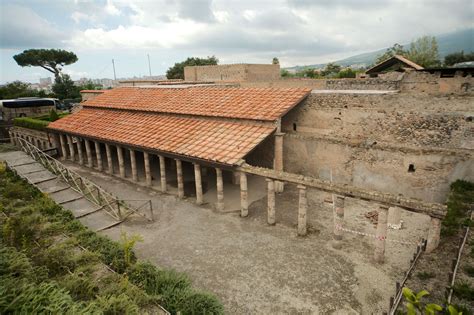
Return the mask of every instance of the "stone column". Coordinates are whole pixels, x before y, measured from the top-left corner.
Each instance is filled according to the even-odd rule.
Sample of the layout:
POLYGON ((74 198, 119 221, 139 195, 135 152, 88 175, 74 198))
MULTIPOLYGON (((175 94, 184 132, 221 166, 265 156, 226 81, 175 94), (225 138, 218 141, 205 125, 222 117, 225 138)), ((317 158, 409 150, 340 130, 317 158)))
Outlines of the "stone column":
POLYGON ((182 164, 181 160, 177 159, 176 160, 176 165, 177 177, 178 195, 179 198, 183 198, 184 196, 184 188, 183 177, 182 164))
POLYGON ((334 215, 333 213, 334 219, 334 238, 337 240, 342 240, 343 236, 343 233, 342 228, 344 224, 344 206, 345 198, 346 197, 342 196, 337 195, 339 196, 335 196, 334 201, 334 215))
MULTIPOLYGON (((283 139, 284 133, 278 132, 278 130, 275 134, 275 142, 274 163, 274 167, 275 171, 283 171, 283 139)), ((279 181, 275 181, 275 191, 278 192, 283 192, 284 188, 284 183, 279 181)))
POLYGON ((195 182, 196 192, 196 203, 200 206, 203 202, 202 181, 201 183, 201 169, 199 164, 194 163, 195 182))
POLYGON ((267 223, 270 225, 274 225, 276 221, 275 214, 275 181, 271 179, 267 178, 266 177, 267 185, 267 197, 268 201, 267 210, 267 223))
POLYGON ((59 137, 60 141, 61 153, 61 160, 63 160, 67 159, 68 154, 67 153, 65 137, 63 134, 60 134, 59 137))
POLYGON ((240 172, 240 180, 241 200, 241 217, 247 217, 248 215, 248 192, 247 181, 247 177, 245 172, 240 172))
POLYGON ((388 206, 380 205, 378 212, 378 217, 376 233, 375 246, 374 256, 374 260, 379 263, 384 263, 385 245, 387 234, 387 224, 388 206))
POLYGON ((100 143, 96 141, 94 141, 95 153, 96 151, 97 167, 99 171, 102 171, 103 169, 102 156, 101 152, 100 143))
POLYGON ((299 190, 299 196, 298 217, 298 234, 299 236, 303 236, 307 234, 307 203, 306 190, 306 186, 302 185, 298 185, 297 187, 299 190))
POLYGON ((116 147, 117 149, 117 154, 119 166, 119 171, 120 177, 125 178, 125 169, 124 160, 123 151, 122 147, 117 145, 116 147))
POLYGON ((138 177, 136 159, 136 154, 134 150, 131 149, 129 150, 130 154, 131 168, 132 176, 132 180, 136 182, 138 182, 138 177))
POLYGON ((166 192, 167 190, 166 172, 165 157, 163 156, 159 156, 160 172, 160 178, 161 188, 162 192, 166 192))
POLYGON ((430 226, 429 228, 427 241, 426 252, 429 253, 436 249, 438 247, 440 239, 441 225, 441 220, 437 218, 431 217, 430 222, 430 226))
POLYGON ((107 159, 108 169, 107 173, 112 174, 113 174, 113 162, 111 148, 110 144, 105 143, 106 149, 106 153, 107 159))
POLYGON ((94 167, 93 166, 92 154, 91 150, 90 141, 86 139, 85 140, 85 144, 87 160, 87 166, 90 168, 94 167))
POLYGON ((152 182, 150 164, 150 158, 148 153, 147 152, 143 152, 144 158, 145 177, 147 187, 148 186, 152 186, 152 182))
POLYGON ((82 140, 78 138, 77 141, 78 156, 79 164, 82 165, 84 164, 84 159, 82 147, 82 140))
POLYGON ((72 141, 72 137, 69 135, 65 136, 67 137, 67 141, 69 145, 70 155, 70 159, 71 161, 75 161, 75 154, 74 145, 72 141))
POLYGON ((401 227, 401 209, 398 207, 392 207, 389 209, 388 216, 388 224, 390 228, 395 229, 400 229, 401 227))
POLYGON ((233 171, 232 174, 232 184, 237 185, 239 185, 241 176, 240 173, 241 172, 233 171))
POLYGON ((224 210, 224 199, 223 182, 222 171, 220 168, 216 168, 216 180, 217 200, 217 210, 221 211, 224 210))

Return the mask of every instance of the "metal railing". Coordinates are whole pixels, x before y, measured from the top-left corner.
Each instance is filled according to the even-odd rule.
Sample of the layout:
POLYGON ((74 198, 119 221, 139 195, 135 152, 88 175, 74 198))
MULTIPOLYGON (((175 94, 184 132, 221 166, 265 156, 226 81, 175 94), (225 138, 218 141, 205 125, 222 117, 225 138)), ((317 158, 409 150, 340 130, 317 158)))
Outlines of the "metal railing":
POLYGON ((137 214, 145 218, 150 221, 154 221, 153 214, 153 209, 151 200, 130 200, 131 201, 143 201, 143 203, 137 207, 133 207, 127 203, 128 200, 123 200, 116 197, 88 179, 71 170, 64 165, 29 142, 21 138, 16 138, 17 143, 22 147, 20 148, 47 169, 69 185, 73 190, 81 194, 88 200, 99 207, 96 211, 102 210, 119 222, 123 221, 132 214, 137 214), (150 218, 138 211, 148 208, 150 214, 150 218))

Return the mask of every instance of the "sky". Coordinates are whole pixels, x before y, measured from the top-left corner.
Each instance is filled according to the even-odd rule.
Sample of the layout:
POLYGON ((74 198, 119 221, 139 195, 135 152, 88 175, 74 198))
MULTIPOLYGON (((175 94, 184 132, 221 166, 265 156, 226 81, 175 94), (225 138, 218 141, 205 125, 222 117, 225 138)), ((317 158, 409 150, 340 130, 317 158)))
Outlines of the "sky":
POLYGON ((75 52, 79 59, 75 64, 64 67, 64 71, 76 79, 83 78, 113 78, 112 58, 115 60, 117 78, 149 75, 147 54, 150 58, 152 75, 163 75, 170 66, 191 56, 202 57, 216 55, 221 64, 234 63, 270 63, 273 57, 278 57, 282 67, 329 62, 359 53, 391 46, 395 43, 407 43, 423 35, 436 35, 474 27, 474 0, 228 0, 128 0, 124 1, 104 0, 91 1, 75 0, 0 0, 0 83, 19 80, 35 83, 42 77, 53 76, 49 72, 37 67, 19 67, 11 56, 31 48, 59 48, 75 52))

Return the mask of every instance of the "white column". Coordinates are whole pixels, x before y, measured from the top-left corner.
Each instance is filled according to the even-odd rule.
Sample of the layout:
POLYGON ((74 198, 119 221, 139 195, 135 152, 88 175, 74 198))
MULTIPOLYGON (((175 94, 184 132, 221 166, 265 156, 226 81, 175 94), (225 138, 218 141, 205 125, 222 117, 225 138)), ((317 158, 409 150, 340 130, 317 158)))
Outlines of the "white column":
POLYGON ((125 169, 124 160, 123 151, 122 147, 117 145, 116 148, 117 148, 117 152, 119 167, 119 171, 120 177, 125 178, 125 169))
POLYGON ((95 151, 96 152, 97 166, 98 170, 101 171, 103 170, 102 156, 101 152, 100 143, 96 141, 94 141, 95 151))
POLYGON ((87 159, 87 166, 91 168, 93 167, 92 153, 91 152, 90 141, 86 139, 85 140, 85 144, 87 159))
POLYGON ((136 182, 138 182, 137 164, 136 163, 136 155, 134 150, 131 149, 129 150, 130 154, 131 167, 132 175, 132 180, 136 182))
POLYGON ((303 236, 307 234, 307 203, 306 190, 306 186, 302 185, 298 185, 299 192, 299 196, 298 217, 298 234, 299 236, 303 236))
POLYGON ((220 168, 216 168, 216 178, 217 202, 217 210, 221 211, 224 210, 224 201, 223 182, 222 171, 220 168))
POLYGON ((240 179, 241 199, 241 217, 247 217, 248 215, 248 192, 247 181, 247 177, 245 172, 240 172, 240 179))
POLYGON ((166 168, 165 161, 165 157, 163 156, 159 156, 160 172, 160 179, 162 193, 167 191, 166 168))
POLYGON ((200 206, 203 202, 202 181, 201 183, 201 170, 200 165, 195 163, 194 166, 195 179, 196 193, 196 203, 200 206))
POLYGON ((151 170, 150 165, 150 160, 149 155, 147 152, 143 152, 144 156, 144 163, 145 171, 146 185, 148 186, 152 186, 151 170))
POLYGON ((436 249, 438 247, 440 240, 441 224, 441 220, 437 218, 431 217, 430 221, 430 225, 428 233, 427 241, 426 252, 429 253, 436 249))
POLYGON ((275 214, 275 181, 271 179, 267 178, 266 177, 267 185, 267 202, 268 200, 267 209, 267 223, 270 225, 274 225, 276 221, 275 214))
POLYGON ((177 177, 178 195, 179 198, 183 198, 184 196, 184 184, 183 179, 182 164, 181 160, 177 159, 176 160, 176 165, 177 177))
POLYGON ((106 149, 106 153, 108 166, 108 170, 107 173, 112 174, 113 174, 113 162, 111 148, 110 144, 105 143, 106 149))

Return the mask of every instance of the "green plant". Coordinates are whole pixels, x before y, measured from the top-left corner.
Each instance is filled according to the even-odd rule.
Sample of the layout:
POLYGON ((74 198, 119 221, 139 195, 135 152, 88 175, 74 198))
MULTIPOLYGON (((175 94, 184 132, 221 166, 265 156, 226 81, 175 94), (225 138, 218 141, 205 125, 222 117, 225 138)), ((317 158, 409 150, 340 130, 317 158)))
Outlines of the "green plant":
POLYGON ((54 109, 52 109, 49 114, 49 121, 53 122, 59 119, 59 115, 57 113, 54 109))
POLYGON ((429 315, 436 314, 436 311, 442 311, 442 307, 436 304, 426 304, 422 303, 422 298, 427 295, 429 295, 429 292, 425 290, 415 293, 405 286, 402 290, 403 295, 406 301, 407 315, 414 315, 418 312, 424 312, 429 315))
POLYGON ((433 278, 436 275, 432 272, 419 272, 415 275, 421 280, 425 280, 433 278))
POLYGON ((469 283, 463 282, 459 282, 461 283, 456 283, 453 288, 454 295, 461 299, 463 299, 469 301, 474 301, 474 289, 470 287, 469 283))
POLYGON ((121 244, 124 254, 124 258, 125 262, 129 267, 132 263, 133 251, 133 248, 137 242, 139 242, 143 241, 143 238, 139 235, 134 235, 128 236, 126 232, 122 230, 120 240, 121 238, 121 244))
POLYGON ((447 201, 447 213, 442 223, 442 235, 447 236, 451 236, 458 232, 460 227, 463 225, 470 224, 468 217, 469 204, 474 202, 474 183, 462 180, 457 180, 451 184, 450 188, 451 188, 450 194, 447 201))
POLYGON ((41 120, 29 117, 17 117, 19 118, 14 118, 13 123, 15 126, 39 130, 45 130, 49 123, 48 121, 41 120))
POLYGON ((474 266, 470 265, 464 267, 464 271, 471 277, 474 277, 474 266))
POLYGON ((97 284, 95 284, 91 278, 82 273, 75 273, 67 275, 62 279, 60 283, 62 287, 66 289, 73 299, 78 300, 84 300, 82 301, 90 300, 95 298, 99 291, 97 284))

